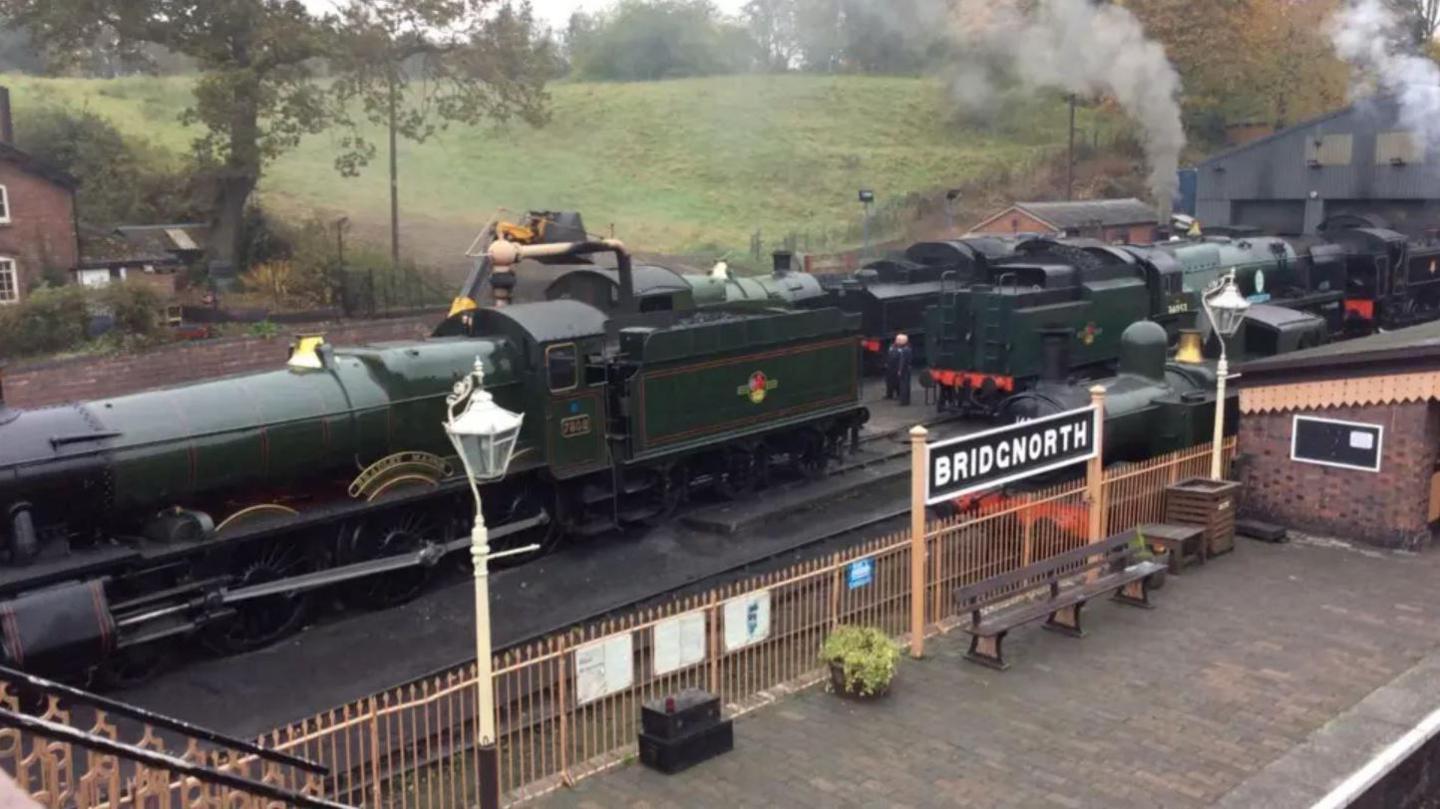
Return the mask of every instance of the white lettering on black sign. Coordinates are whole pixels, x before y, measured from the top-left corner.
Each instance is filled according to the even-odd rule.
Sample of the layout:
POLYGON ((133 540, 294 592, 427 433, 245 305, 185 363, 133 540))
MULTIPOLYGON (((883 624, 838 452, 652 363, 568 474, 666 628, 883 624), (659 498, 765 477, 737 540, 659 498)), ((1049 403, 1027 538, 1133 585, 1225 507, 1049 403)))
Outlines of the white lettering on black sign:
POLYGON ((970 492, 1003 484, 1093 458, 1096 454, 1096 408, 1089 407, 928 445, 926 503, 930 504, 954 498, 970 492))

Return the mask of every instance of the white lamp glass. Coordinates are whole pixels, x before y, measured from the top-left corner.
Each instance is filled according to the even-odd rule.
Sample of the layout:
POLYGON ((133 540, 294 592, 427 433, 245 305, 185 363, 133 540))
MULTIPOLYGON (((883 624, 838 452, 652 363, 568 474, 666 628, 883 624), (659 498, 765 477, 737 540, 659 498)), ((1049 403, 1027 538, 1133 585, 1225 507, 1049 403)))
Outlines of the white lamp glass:
POLYGON ((1217 332, 1226 337, 1233 336, 1238 330, 1250 305, 1235 284, 1232 276, 1228 279, 1223 287, 1206 301, 1206 307, 1217 332))
POLYGON ((495 403, 491 394, 483 389, 483 374, 478 359, 475 371, 468 378, 457 384, 456 393, 449 398, 451 412, 445 426, 471 479, 477 481, 495 480, 505 475, 523 423, 523 415, 508 410, 495 403), (464 410, 457 415, 453 409, 463 402, 464 410))

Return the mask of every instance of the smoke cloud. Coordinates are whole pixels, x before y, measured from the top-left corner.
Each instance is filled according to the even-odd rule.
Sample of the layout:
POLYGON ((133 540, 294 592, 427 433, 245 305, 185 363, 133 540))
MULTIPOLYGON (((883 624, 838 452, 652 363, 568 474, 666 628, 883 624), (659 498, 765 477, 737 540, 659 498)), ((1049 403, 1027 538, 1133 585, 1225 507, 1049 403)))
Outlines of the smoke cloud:
POLYGON ((1026 87, 1059 89, 1085 97, 1108 93, 1140 126, 1149 169, 1149 188, 1159 204, 1168 206, 1176 190, 1179 159, 1186 142, 1179 103, 1181 80, 1161 45, 1147 37, 1138 19, 1124 7, 1109 4, 1095 5, 1088 0, 1039 0, 1032 12, 1026 15, 1004 0, 955 0, 950 20, 960 59, 950 86, 958 103, 979 110, 994 103, 1006 80, 1018 81, 1026 87))
POLYGON ((1338 56, 1352 66, 1352 98, 1364 97, 1378 91, 1393 95, 1399 104, 1401 124, 1419 135, 1430 146, 1440 145, 1440 66, 1428 58, 1404 52, 1399 44, 1407 39, 1407 32, 1403 23, 1382 0, 1349 0, 1329 20, 1329 34, 1338 56))

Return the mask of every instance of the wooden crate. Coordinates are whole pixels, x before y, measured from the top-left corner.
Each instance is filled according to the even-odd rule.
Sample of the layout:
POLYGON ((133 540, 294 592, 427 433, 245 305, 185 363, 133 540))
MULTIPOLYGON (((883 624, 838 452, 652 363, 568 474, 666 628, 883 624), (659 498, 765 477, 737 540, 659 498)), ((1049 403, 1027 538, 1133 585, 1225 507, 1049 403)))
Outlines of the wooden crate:
POLYGON ((1212 556, 1225 553, 1234 549, 1235 525, 1239 483, 1198 477, 1183 480, 1166 488, 1164 522, 1202 525, 1206 530, 1208 554, 1212 556))

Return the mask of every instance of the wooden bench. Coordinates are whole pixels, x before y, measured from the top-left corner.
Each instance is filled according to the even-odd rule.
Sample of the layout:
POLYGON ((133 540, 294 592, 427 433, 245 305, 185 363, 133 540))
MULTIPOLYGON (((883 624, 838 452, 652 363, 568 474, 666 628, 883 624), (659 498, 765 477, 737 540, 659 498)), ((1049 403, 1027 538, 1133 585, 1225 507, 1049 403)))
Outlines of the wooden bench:
POLYGON ((1009 666, 1003 659, 1003 640, 1011 629, 1044 618, 1044 628, 1072 637, 1082 637, 1081 611, 1088 601, 1110 592, 1119 603, 1150 609, 1149 584, 1151 576, 1166 569, 1164 564, 1151 560, 1136 560, 1142 549, 1133 530, 955 590, 955 602, 960 611, 971 613, 970 623, 962 628, 972 636, 967 659, 1002 671, 1009 666), (1025 599, 984 613, 986 608, 1018 599, 1025 599), (1038 594, 1039 598, 1024 598, 1038 594))

